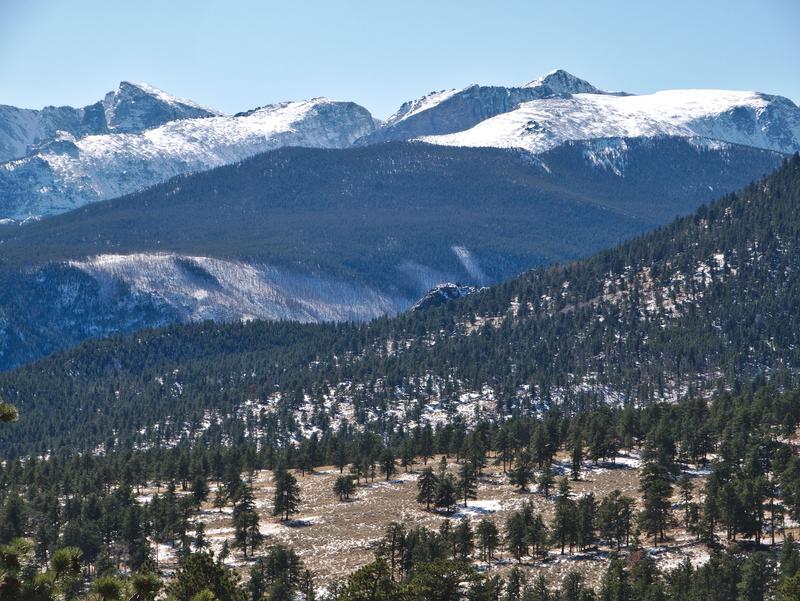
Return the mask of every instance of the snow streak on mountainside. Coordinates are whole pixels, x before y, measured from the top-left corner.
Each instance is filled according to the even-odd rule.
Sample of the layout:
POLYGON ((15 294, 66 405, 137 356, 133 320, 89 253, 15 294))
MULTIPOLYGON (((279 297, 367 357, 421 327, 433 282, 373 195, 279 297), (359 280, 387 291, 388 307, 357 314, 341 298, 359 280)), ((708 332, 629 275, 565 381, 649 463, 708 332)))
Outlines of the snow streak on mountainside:
POLYGON ((65 132, 77 137, 110 132, 136 132, 179 119, 206 117, 220 114, 218 112, 188 100, 175 97, 147 84, 121 82, 117 91, 107 93, 103 101, 81 108, 48 106, 40 110, 26 109, 0 104, 0 162, 22 157, 37 146, 51 141, 59 137, 59 132, 65 132))
POLYGON ((465 131, 443 135, 421 136, 421 140, 435 144, 459 146, 520 148, 533 153, 541 153, 568 141, 602 138, 672 136, 703 137, 789 153, 800 149, 800 109, 786 98, 757 93, 716 90, 674 90, 645 95, 575 94, 571 96, 546 98, 522 103, 518 108, 485 120, 465 131))
MULTIPOLYGON (((88 136, 79 139, 66 135, 30 156, 0 165, 0 217, 23 218, 27 216, 60 213, 91 202, 119 196, 145 188, 177 175, 233 163, 258 153, 288 145, 329 148, 347 147, 356 139, 372 131, 375 126, 369 111, 353 103, 315 99, 306 101, 275 104, 232 117, 223 116, 173 121, 140 133, 118 133, 88 136)), ((142 120, 142 115, 128 115, 133 120, 142 120)))
POLYGON ((73 261, 68 264, 96 278, 102 288, 113 288, 124 283, 136 294, 143 295, 171 308, 186 321, 218 320, 227 321, 258 319, 291 320, 306 322, 341 321, 361 321, 396 312, 408 304, 408 299, 392 299, 367 287, 335 280, 331 278, 296 273, 274 267, 203 257, 168 254, 133 254, 129 255, 101 255, 82 261, 73 261))

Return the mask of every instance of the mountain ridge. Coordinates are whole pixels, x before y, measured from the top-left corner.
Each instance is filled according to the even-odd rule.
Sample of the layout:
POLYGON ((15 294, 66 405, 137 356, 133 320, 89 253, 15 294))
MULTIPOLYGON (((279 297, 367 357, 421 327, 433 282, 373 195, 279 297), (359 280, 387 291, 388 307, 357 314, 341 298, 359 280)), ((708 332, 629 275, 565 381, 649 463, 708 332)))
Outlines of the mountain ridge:
POLYGON ((694 209, 700 204, 772 171, 782 155, 745 147, 712 145, 667 138, 618 143, 613 153, 577 141, 533 159, 525 153, 494 149, 459 149, 412 143, 396 143, 339 150, 286 148, 206 172, 179 177, 141 193, 98 203, 22 226, 0 224, 0 367, 10 367, 90 337, 207 317, 227 320, 261 318, 325 321, 331 319, 362 320, 407 309, 435 285, 450 280, 478 286, 497 282, 535 266, 576 258, 635 235, 694 209), (218 273, 223 264, 232 277, 218 273))
POLYGON ((86 204, 134 192, 184 173, 196 172, 241 160, 257 153, 287 145, 339 148, 395 141, 419 140, 440 145, 518 148, 536 154, 576 140, 612 139, 674 135, 705 138, 790 153, 800 150, 800 108, 784 97, 758 93, 698 90, 664 92, 640 96, 618 92, 607 92, 563 70, 556 70, 518 87, 475 85, 439 92, 406 103, 383 124, 374 119, 365 108, 350 102, 335 103, 322 99, 273 104, 227 117, 143 84, 122 83, 112 98, 83 109, 62 109, 71 115, 53 118, 65 127, 31 125, 23 143, 14 140, 20 108, 0 107, 0 162, 4 143, 17 144, 16 158, 0 164, 0 219, 20 220, 63 212, 86 204), (317 106, 316 114, 303 118, 298 109, 290 119, 291 107, 317 106), (125 110, 112 110, 115 97, 125 110), (280 111, 287 114, 275 119, 265 117, 280 111), (143 108, 137 94, 148 100, 143 108))
POLYGON ((282 441, 305 437, 316 428, 358 427, 387 432, 444 419, 488 419, 557 406, 564 410, 614 403, 639 403, 707 395, 721 388, 736 389, 740 380, 771 381, 779 387, 793 382, 800 367, 800 318, 794 310, 800 297, 796 268, 800 254, 800 156, 796 155, 770 176, 655 231, 582 260, 539 269, 449 303, 361 325, 303 325, 290 323, 198 324, 171 327, 94 342, 0 376, 0 394, 20 407, 23 418, 15 429, 0 432, 0 448, 3 454, 100 447, 193 444, 205 440, 236 440, 258 435, 282 441), (71 436, 70 423, 88 418, 83 431, 93 433, 90 439, 71 436))

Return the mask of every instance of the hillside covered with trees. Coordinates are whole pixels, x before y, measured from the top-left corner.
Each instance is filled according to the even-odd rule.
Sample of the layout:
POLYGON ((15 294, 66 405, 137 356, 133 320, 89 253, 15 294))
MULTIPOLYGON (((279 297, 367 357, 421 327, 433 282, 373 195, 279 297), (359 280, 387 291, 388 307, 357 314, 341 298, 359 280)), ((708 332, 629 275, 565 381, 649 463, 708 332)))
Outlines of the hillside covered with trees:
POLYGON ((773 175, 664 228, 584 260, 538 270, 441 307, 359 325, 308 325, 258 322, 224 325, 205 323, 165 328, 94 342, 0 376, 0 395, 21 409, 20 423, 0 434, 0 448, 5 455, 84 448, 145 446, 201 439, 236 440, 246 436, 279 444, 347 422, 385 433, 435 417, 481 410, 497 417, 533 413, 557 403, 570 410, 608 403, 647 402, 709 394, 717 389, 768 378, 780 387, 791 383, 800 364, 798 353, 800 288, 797 273, 800 231, 800 158, 794 157, 773 175))

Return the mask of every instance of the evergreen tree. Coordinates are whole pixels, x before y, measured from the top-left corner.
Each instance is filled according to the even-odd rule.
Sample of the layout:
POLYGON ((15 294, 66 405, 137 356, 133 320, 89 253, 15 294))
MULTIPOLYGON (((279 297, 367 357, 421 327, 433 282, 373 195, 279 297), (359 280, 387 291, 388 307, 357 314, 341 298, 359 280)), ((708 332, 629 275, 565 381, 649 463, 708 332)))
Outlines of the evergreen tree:
POLYGON ((477 499, 477 471, 473 463, 468 461, 461 465, 459 469, 457 485, 460 495, 463 500, 464 507, 467 507, 467 503, 469 499, 477 499))
POLYGON ((245 559, 248 555, 248 549, 255 551, 260 545, 263 539, 259 529, 259 519, 255 507, 255 501, 251 483, 245 480, 239 487, 238 497, 233 509, 232 519, 234 530, 234 545, 242 551, 245 559))
POLYGON ((299 512, 300 498, 300 488, 295 477, 289 471, 284 468, 278 468, 274 474, 275 488, 273 507, 272 515, 279 516, 282 521, 288 520, 291 515, 299 512))
POLYGON ((523 516, 521 512, 515 512, 506 520, 506 547, 515 559, 520 563, 522 557, 528 554, 528 530, 523 516))
POLYGON ((572 445, 571 466, 571 476, 573 481, 578 481, 580 478, 581 469, 583 458, 583 444, 580 435, 576 435, 572 445))
POLYGON ((555 483, 555 476, 552 467, 550 463, 546 463, 542 469, 537 482, 540 490, 542 494, 545 498, 549 497, 551 490, 555 483))
POLYGON ((166 588, 167 594, 176 601, 192 601, 196 595, 208 590, 217 601, 246 601, 245 592, 240 588, 236 574, 226 568, 220 563, 214 562, 210 555, 202 553, 188 555, 179 566, 177 572, 166 588))
POLYGON ((470 522, 466 517, 458 522, 453 532, 453 538, 454 558, 459 559, 466 562, 474 549, 474 537, 470 522))
POLYGON ((198 507, 207 500, 210 492, 206 479, 203 475, 198 474, 194 479, 192 483, 192 498, 196 506, 198 507))
POLYGON ((480 548, 482 561, 492 561, 496 550, 499 544, 499 532, 493 521, 484 518, 477 524, 476 531, 480 548))
POLYGON ((519 491, 525 491, 534 478, 534 472, 533 463, 530 454, 527 450, 523 450, 517 455, 515 467, 509 473, 509 479, 512 484, 518 487, 519 491))
POLYGON ((652 537, 656 543, 665 540, 665 530, 670 516, 672 487, 669 473, 665 467, 657 463, 649 462, 643 465, 640 480, 640 491, 643 497, 643 508, 639 516, 639 524, 643 531, 652 537))
POLYGON ((576 509, 574 501, 569 496, 570 492, 568 482, 566 478, 562 478, 559 482, 559 491, 555 503, 555 513, 551 529, 551 533, 554 541, 560 546, 560 554, 564 554, 566 545, 569 544, 571 553, 573 548, 575 537, 575 513, 576 509))
POLYGON ((453 475, 448 473, 441 478, 438 483, 435 496, 435 506, 441 508, 448 512, 452 511, 458 500, 458 490, 457 483, 453 475))
POLYGON ((426 467, 421 472, 417 482, 418 494, 416 499, 418 503, 426 503, 426 510, 430 510, 431 503, 435 501, 439 483, 439 478, 430 467, 426 467))
POLYGON ((338 496, 341 501, 349 500, 351 495, 355 493, 355 485, 351 476, 338 476, 334 483, 333 490, 334 494, 338 496))
POLYGON ((396 472, 395 456, 387 446, 381 455, 380 466, 381 473, 383 473, 387 482, 396 472))

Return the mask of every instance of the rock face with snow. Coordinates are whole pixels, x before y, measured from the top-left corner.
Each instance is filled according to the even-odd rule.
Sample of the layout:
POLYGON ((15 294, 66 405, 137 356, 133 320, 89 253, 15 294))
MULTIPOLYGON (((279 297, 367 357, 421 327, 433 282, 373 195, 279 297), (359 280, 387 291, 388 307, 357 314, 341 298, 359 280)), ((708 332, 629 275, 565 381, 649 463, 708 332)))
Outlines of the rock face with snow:
POLYGON ((514 110, 522 103, 538 99, 555 97, 584 92, 607 94, 585 81, 562 70, 556 70, 523 86, 511 87, 471 85, 465 88, 433 92, 417 100, 404 103, 396 113, 390 117, 382 127, 366 137, 359 140, 359 144, 365 144, 392 141, 408 140, 422 136, 446 134, 466 130, 489 118, 514 110))
POLYGON ((103 107, 109 132, 138 132, 176 120, 219 116, 220 113, 189 100, 174 97, 152 86, 143 83, 135 84, 123 81, 116 92, 109 92, 103 101, 103 107))
MULTIPOLYGON (((284 146, 298 146, 324 148, 343 148, 373 130, 376 125, 368 111, 356 104, 319 98, 306 101, 274 104, 234 116, 216 116, 175 120, 138 132, 98 134, 80 138, 64 134, 24 158, 0 164, 0 217, 21 219, 33 215, 57 214, 96 201, 124 195, 164 181, 174 176, 234 163, 253 155, 284 146)), ((135 110, 111 103, 109 107, 110 120, 123 128, 133 128, 158 118, 149 105, 135 110)))
POLYGON ((82 108, 48 106, 40 110, 24 109, 0 104, 0 162, 23 157, 36 147, 52 141, 65 133, 75 137, 113 132, 137 132, 175 120, 213 116, 219 113, 188 100, 177 98, 146 84, 137 84, 122 81, 117 90, 108 93, 103 100, 82 108))
POLYGON ((422 311, 439 306, 453 300, 459 299, 476 292, 481 289, 475 286, 466 285, 455 283, 447 282, 438 285, 433 288, 411 307, 410 311, 422 311))
POLYGON ((606 138, 671 136, 700 137, 789 153, 800 150, 800 109, 786 98, 753 92, 738 92, 719 90, 674 90, 645 95, 620 95, 585 93, 545 98, 524 102, 514 109, 484 120, 470 128, 449 134, 420 136, 421 140, 435 144, 459 146, 517 148, 538 154, 570 141, 606 138))

